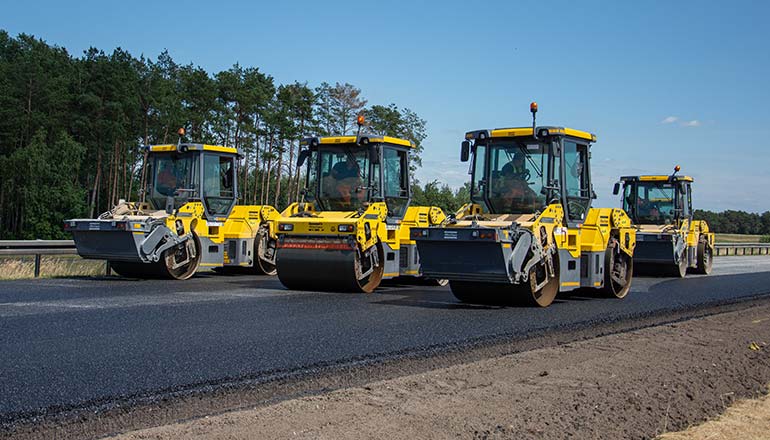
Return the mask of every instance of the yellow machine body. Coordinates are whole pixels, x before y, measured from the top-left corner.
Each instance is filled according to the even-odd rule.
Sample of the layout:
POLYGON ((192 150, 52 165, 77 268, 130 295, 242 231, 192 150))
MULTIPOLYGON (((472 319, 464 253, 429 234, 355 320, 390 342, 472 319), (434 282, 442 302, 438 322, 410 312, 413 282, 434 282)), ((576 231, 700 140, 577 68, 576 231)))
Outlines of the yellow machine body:
POLYGON ((689 176, 680 176, 675 173, 671 175, 622 176, 613 191, 617 195, 622 186, 622 206, 629 214, 637 231, 638 243, 635 262, 638 268, 652 273, 684 277, 688 271, 703 274, 710 273, 713 261, 714 245, 714 234, 710 232, 707 222, 693 219, 692 196, 692 186, 694 179, 689 176))
POLYGON ((236 171, 238 152, 235 148, 214 145, 182 143, 178 145, 155 145, 146 147, 147 178, 144 192, 148 200, 141 202, 126 202, 121 200, 119 204, 96 219, 75 219, 65 221, 65 229, 71 231, 79 254, 85 258, 108 260, 115 271, 122 275, 141 278, 158 276, 179 279, 190 278, 200 267, 215 268, 238 267, 252 268, 255 273, 274 273, 275 230, 271 222, 281 216, 273 207, 257 205, 236 205, 237 195, 236 171))
POLYGON ((412 235, 423 258, 423 272, 430 277, 448 279, 453 292, 459 300, 469 302, 507 302, 523 299, 540 306, 549 306, 558 292, 584 287, 601 289, 616 297, 624 297, 630 288, 636 233, 629 218, 622 209, 590 207, 593 196, 590 179, 589 146, 597 137, 588 132, 562 127, 522 127, 467 132, 461 156, 464 161, 471 160, 472 200, 439 227, 412 229, 412 235))
POLYGON ((278 248, 277 267, 279 278, 288 288, 310 290, 346 290, 371 292, 385 279, 403 276, 421 276, 419 259, 414 241, 410 237, 410 227, 440 224, 445 218, 443 211, 436 207, 409 206, 408 152, 414 147, 410 141, 384 136, 337 136, 307 139, 303 142, 308 160, 308 188, 314 192, 312 200, 290 205, 277 221, 278 248), (358 181, 352 189, 351 201, 344 197, 351 194, 347 189, 342 196, 334 191, 333 184, 345 186, 345 180, 358 181), (350 205, 350 209, 338 209, 350 205))

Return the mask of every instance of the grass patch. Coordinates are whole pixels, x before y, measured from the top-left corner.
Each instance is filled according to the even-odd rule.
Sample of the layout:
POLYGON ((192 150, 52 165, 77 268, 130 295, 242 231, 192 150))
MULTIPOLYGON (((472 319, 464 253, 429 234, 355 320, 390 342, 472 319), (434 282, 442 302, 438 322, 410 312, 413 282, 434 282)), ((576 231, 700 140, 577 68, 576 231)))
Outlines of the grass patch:
POLYGON ((716 243, 759 243, 761 236, 757 235, 731 234, 715 233, 715 239, 716 243))
MULTIPOLYGON (((98 260, 86 260, 76 255, 61 255, 45 256, 41 256, 40 277, 44 278, 79 276, 101 276, 105 275, 105 262, 98 260)), ((0 257, 0 280, 4 280, 34 278, 34 261, 35 259, 33 255, 20 256, 0 257)))
POLYGON ((701 425, 695 426, 680 432, 663 434, 656 440, 698 440, 702 439, 729 440, 767 439, 770 431, 770 398, 765 396, 758 399, 740 401, 729 407, 725 413, 714 420, 709 421, 701 425))

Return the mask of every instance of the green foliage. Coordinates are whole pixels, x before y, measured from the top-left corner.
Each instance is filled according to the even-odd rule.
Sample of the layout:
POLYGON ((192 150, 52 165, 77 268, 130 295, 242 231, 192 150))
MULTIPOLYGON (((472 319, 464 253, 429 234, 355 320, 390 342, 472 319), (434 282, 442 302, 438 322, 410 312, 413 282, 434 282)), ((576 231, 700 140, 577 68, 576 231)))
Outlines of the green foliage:
POLYGON ((742 211, 727 210, 722 212, 716 212, 700 210, 694 210, 694 219, 704 220, 708 223, 710 230, 719 233, 744 234, 758 235, 763 234, 767 235, 770 234, 770 211, 767 211, 762 214, 750 213, 742 211))
MULTIPOLYGON (((153 60, 143 56, 138 59, 119 47, 110 53, 91 47, 81 57, 73 57, 64 49, 23 33, 15 38, 0 29, 0 238, 66 238, 61 225, 65 218, 94 216, 109 209, 120 199, 137 199, 142 181, 143 153, 141 145, 176 143, 178 127, 186 128, 186 141, 223 144, 238 147, 244 153, 238 174, 241 203, 274 203, 278 209, 298 199, 303 178, 295 160, 301 138, 310 135, 354 134, 357 115, 364 111, 367 104, 360 89, 348 83, 323 83, 314 90, 304 83, 277 85, 272 77, 256 68, 237 65, 213 75, 194 64, 178 65, 166 50, 153 60)), ((409 109, 398 109, 393 103, 388 107, 372 106, 379 132, 413 140, 420 152, 425 135, 425 122, 409 109), (386 121, 388 111, 396 112, 393 121, 386 121)), ((413 156, 413 164, 419 164, 419 154, 413 156)))
POLYGON ((770 235, 763 235, 759 240, 760 243, 770 243, 770 235))
POLYGON ((82 217, 86 212, 85 192, 75 179, 85 151, 84 147, 65 134, 58 134, 52 143, 46 142, 45 133, 41 130, 33 138, 29 144, 17 150, 0 163, 4 176, 14 176, 3 182, 15 198, 17 203, 24 208, 21 220, 21 238, 30 239, 45 237, 56 239, 68 238, 62 229, 62 220, 66 218, 82 217), (11 170, 19 170, 22 172, 4 173, 11 170))
POLYGON ((456 212, 461 206, 470 201, 468 185, 464 186, 455 192, 447 185, 434 180, 422 186, 416 184, 412 186, 412 205, 419 206, 438 206, 447 214, 456 212))

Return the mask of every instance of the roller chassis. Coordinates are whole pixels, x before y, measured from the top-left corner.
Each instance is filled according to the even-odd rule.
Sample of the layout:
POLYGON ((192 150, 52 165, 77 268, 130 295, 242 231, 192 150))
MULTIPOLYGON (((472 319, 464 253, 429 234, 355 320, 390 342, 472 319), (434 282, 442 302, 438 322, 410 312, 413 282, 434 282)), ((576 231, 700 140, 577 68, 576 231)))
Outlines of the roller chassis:
POLYGON ((552 272, 552 263, 554 254, 553 247, 544 247, 531 231, 522 227, 514 221, 508 227, 492 226, 486 222, 473 220, 471 224, 464 226, 455 224, 444 227, 413 228, 413 237, 422 244, 426 242, 445 243, 463 243, 462 265, 456 269, 442 269, 447 266, 435 263, 455 256, 440 257, 446 249, 421 246, 428 250, 423 252, 423 273, 434 278, 445 278, 466 281, 488 281, 518 284, 529 282, 530 269, 542 261, 548 262, 552 272), (507 263, 491 268, 487 266, 484 255, 497 254, 500 260, 507 263), (493 239, 479 240, 480 236, 491 236, 493 239))
POLYGON ((684 277, 687 272, 703 274, 709 274, 711 267, 711 258, 714 252, 714 234, 709 232, 705 221, 694 221, 684 220, 679 228, 674 225, 667 225, 660 227, 649 225, 636 225, 637 246, 635 257, 635 264, 640 268, 650 272, 656 269, 663 269, 662 274, 684 277), (705 257, 707 261, 703 261, 705 257))
POLYGON ((285 228, 290 225, 291 230, 277 231, 277 258, 278 276, 283 284, 292 289, 315 290, 337 290, 370 292, 379 285, 380 280, 404 276, 422 278, 420 267, 421 260, 417 257, 415 244, 408 239, 411 224, 427 225, 440 223, 445 217, 440 209, 433 207, 409 207, 404 218, 395 223, 388 217, 387 205, 382 202, 372 202, 362 210, 350 212, 316 211, 311 203, 296 203, 287 208, 277 223, 285 228))
POLYGON ((683 258, 690 260, 695 260, 687 255, 687 236, 679 231, 672 231, 669 229, 656 232, 641 230, 637 230, 637 246, 635 263, 640 264, 672 264, 676 265, 683 258))
POLYGON ((166 216, 161 217, 131 213, 135 215, 113 217, 110 212, 101 215, 99 219, 76 219, 68 220, 67 229, 72 233, 78 253, 84 258, 139 263, 152 263, 159 262, 163 257, 165 251, 175 248, 187 248, 195 258, 195 247, 192 240, 193 236, 192 232, 179 236, 166 225, 166 216))
POLYGON ((271 220, 278 217, 279 213, 271 206, 236 206, 230 216, 219 221, 208 221, 203 214, 203 208, 200 202, 191 202, 170 214, 164 211, 152 210, 147 203, 122 202, 111 210, 100 215, 98 219, 74 219, 65 221, 65 229, 72 233, 78 254, 83 258, 107 260, 119 274, 135 277, 151 277, 158 276, 182 279, 191 276, 200 265, 213 268, 250 267, 256 271, 255 266, 259 265, 259 271, 268 274, 270 265, 275 258, 275 236, 271 228, 271 220), (176 271, 184 272, 184 277, 177 276, 176 271), (267 243, 269 248, 265 249, 262 243, 267 243))
MULTIPOLYGON (((603 224, 583 224, 581 228, 568 229, 562 223, 562 210, 558 204, 546 208, 544 212, 518 217, 518 221, 502 222, 494 218, 507 217, 498 215, 469 216, 460 221, 452 219, 441 226, 425 228, 413 228, 412 233, 423 256, 423 272, 426 276, 457 281, 480 283, 479 289, 492 284, 505 284, 529 288, 533 292, 539 291, 554 279, 565 281, 559 285, 559 291, 567 291, 583 287, 606 289, 614 274, 613 268, 598 266, 595 272, 581 273, 577 280, 568 277, 570 270, 563 270, 571 259, 575 267, 589 265, 587 261, 595 255, 614 252, 612 261, 616 261, 622 255, 630 259, 634 256, 634 230, 630 226, 630 220, 621 209, 594 208, 593 218, 602 219, 603 224), (599 242, 588 241, 570 246, 570 236, 576 237, 574 241, 580 242, 579 230, 589 230, 599 232, 593 238, 599 242), (609 270, 610 277, 605 279, 605 269, 609 270)), ((624 265, 615 277, 626 278, 624 265)))
POLYGON ((276 266, 279 280, 289 289, 363 292, 372 293, 383 279, 406 277, 421 278, 420 259, 415 243, 409 237, 411 227, 440 224, 446 216, 439 207, 411 206, 409 157, 416 145, 411 141, 392 137, 361 133, 364 119, 360 116, 357 136, 330 136, 305 138, 300 143, 303 148, 298 157, 297 167, 306 164, 305 199, 286 208, 277 222, 276 266))
POLYGON ((537 103, 530 104, 533 126, 475 130, 466 132, 461 145, 460 160, 469 164, 471 202, 460 209, 454 217, 437 228, 416 228, 411 233, 424 259, 423 271, 427 276, 447 278, 454 296, 463 302, 524 302, 542 307, 550 305, 559 292, 583 288, 595 288, 615 298, 623 298, 629 291, 633 274, 635 231, 626 212, 619 209, 590 207, 596 196, 591 182, 590 147, 597 137, 589 132, 558 126, 536 126, 537 103))
POLYGON ((714 249, 714 234, 710 232, 707 222, 693 218, 692 199, 692 186, 694 181, 693 177, 678 175, 681 167, 675 166, 673 175, 622 176, 613 190, 613 194, 619 194, 621 185, 623 190, 621 203, 633 220, 637 231, 638 243, 634 262, 637 268, 652 274, 679 277, 683 277, 689 272, 701 274, 710 274, 714 249))

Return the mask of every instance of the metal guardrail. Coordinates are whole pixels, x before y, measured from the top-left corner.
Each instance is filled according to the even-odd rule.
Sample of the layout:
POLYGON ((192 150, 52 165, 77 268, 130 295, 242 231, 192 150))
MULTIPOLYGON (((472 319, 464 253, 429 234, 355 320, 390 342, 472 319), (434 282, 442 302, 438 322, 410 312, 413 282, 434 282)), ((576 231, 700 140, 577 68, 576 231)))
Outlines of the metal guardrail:
MULTIPOLYGON (((39 277, 40 273, 41 255, 76 255, 77 253, 74 241, 70 240, 0 240, 0 256, 10 256, 35 255, 34 277, 39 277)), ((770 243, 717 243, 715 246, 715 256, 767 255, 770 255, 770 243)), ((110 265, 107 262, 105 271, 108 276, 111 272, 110 265)))
MULTIPOLYGON (((77 255, 77 251, 73 240, 0 240, 0 256, 17 256, 34 255, 34 275, 36 278, 40 276, 41 258, 42 255, 77 255)), ((106 268, 106 274, 110 275, 110 268, 109 264, 105 262, 106 268)))
POLYGON ((41 254, 45 255, 60 254, 76 254, 76 248, 73 240, 0 240, 0 255, 34 255, 41 254))
POLYGON ((770 243, 715 243, 715 256, 724 256, 755 255, 770 255, 770 243))

